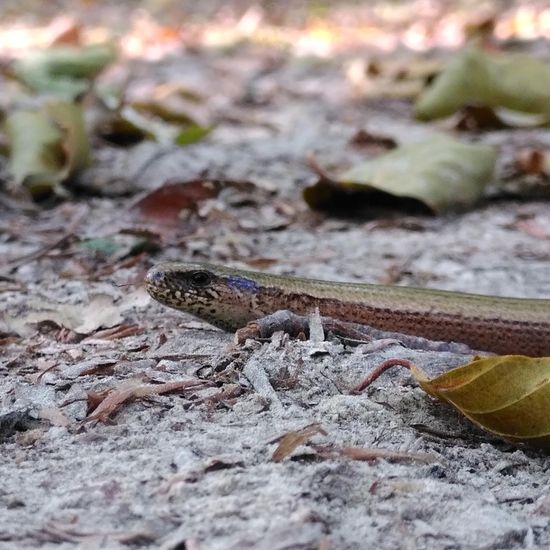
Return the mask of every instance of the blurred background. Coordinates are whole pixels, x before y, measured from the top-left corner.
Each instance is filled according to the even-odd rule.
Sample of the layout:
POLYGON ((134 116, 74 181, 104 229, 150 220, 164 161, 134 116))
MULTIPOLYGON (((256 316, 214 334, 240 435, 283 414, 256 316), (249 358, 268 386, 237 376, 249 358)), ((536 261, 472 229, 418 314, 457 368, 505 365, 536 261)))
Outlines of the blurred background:
POLYGON ((242 0, 224 1, 207 0, 202 2, 167 0, 121 1, 80 0, 74 1, 3 0, 0 7, 0 53, 14 53, 29 47, 47 44, 64 33, 78 32, 75 26, 85 25, 86 39, 93 40, 108 37, 120 39, 122 51, 129 56, 157 56, 182 44, 199 43, 217 45, 245 37, 289 47, 299 53, 329 55, 343 49, 365 44, 384 50, 390 50, 401 45, 414 49, 425 49, 433 47, 458 47, 479 23, 491 28, 495 37, 500 40, 518 39, 527 40, 550 37, 550 9, 547 2, 498 0, 486 1, 465 0, 361 1, 246 1, 242 0), (276 31, 282 27, 293 31, 285 34, 276 31))

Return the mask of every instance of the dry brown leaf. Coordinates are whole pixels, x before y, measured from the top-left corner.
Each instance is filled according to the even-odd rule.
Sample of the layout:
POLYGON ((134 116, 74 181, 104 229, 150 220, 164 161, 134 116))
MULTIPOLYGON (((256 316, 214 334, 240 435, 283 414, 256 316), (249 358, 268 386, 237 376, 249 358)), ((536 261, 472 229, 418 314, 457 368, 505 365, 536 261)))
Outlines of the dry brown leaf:
POLYGON ((361 149, 367 151, 372 154, 379 153, 395 148, 398 144, 394 139, 388 136, 374 134, 365 129, 359 129, 350 140, 350 145, 361 149))
POLYGON ((385 460, 391 462, 415 462, 432 463, 438 459, 431 455, 423 453, 413 453, 383 449, 355 447, 343 447, 345 448, 314 446, 313 448, 323 457, 331 457, 339 456, 349 458, 358 461, 368 461, 385 460))
POLYGON ((219 194, 221 187, 217 182, 201 179, 196 180, 180 181, 169 180, 160 187, 143 197, 131 207, 131 211, 142 219, 155 222, 157 224, 171 226, 185 223, 181 213, 186 210, 194 211, 202 201, 214 198, 219 194))
POLYGON ((550 149, 545 150, 537 149, 528 149, 519 152, 516 158, 516 166, 521 173, 528 175, 532 175, 550 177, 550 149))
POLYGON ((58 408, 54 407, 46 407, 38 410, 38 417, 42 419, 47 420, 54 426, 66 427, 70 425, 70 421, 68 417, 58 408))
POLYGON ((113 327, 101 330, 94 333, 92 337, 88 337, 82 341, 88 341, 89 339, 98 340, 112 340, 124 338, 142 333, 144 329, 142 326, 135 324, 124 324, 113 327))
POLYGON ((297 431, 292 431, 285 434, 281 439, 276 449, 272 455, 272 460, 275 462, 280 462, 287 457, 300 445, 304 444, 312 437, 317 434, 327 435, 325 431, 322 428, 320 424, 316 423, 297 431))
POLYGON ((204 473, 208 473, 240 467, 241 468, 245 466, 244 462, 239 461, 235 462, 228 462, 218 459, 213 459, 206 465, 204 469, 204 473))
POLYGON ((92 333, 100 328, 108 328, 118 325, 124 321, 123 313, 134 307, 143 307, 149 303, 149 299, 144 290, 140 289, 127 295, 123 300, 116 302, 112 296, 105 294, 99 294, 93 295, 87 304, 59 304, 40 301, 30 302, 31 311, 23 315, 10 315, 5 313, 3 317, 5 323, 9 330, 22 336, 31 335, 34 329, 30 325, 47 321, 75 332, 81 335, 86 335, 92 333))
POLYGON ((459 110, 457 121, 454 126, 456 130, 477 132, 485 130, 497 130, 511 127, 501 119, 492 107, 484 105, 467 105, 459 110))
POLYGON ((160 384, 145 384, 139 380, 134 380, 126 381, 114 388, 105 391, 100 394, 89 392, 89 404, 90 398, 99 403, 93 408, 93 412, 86 417, 85 421, 97 421, 105 423, 109 421, 110 417, 128 400, 179 391, 204 388, 209 386, 209 383, 198 379, 188 379, 160 384))

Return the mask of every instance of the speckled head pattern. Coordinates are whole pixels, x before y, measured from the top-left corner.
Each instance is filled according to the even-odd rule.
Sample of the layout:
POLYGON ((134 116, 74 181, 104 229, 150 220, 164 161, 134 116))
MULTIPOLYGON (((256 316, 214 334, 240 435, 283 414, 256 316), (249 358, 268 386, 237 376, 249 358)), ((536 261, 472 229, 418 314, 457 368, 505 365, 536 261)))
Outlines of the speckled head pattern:
POLYGON ((154 299, 169 307, 190 313, 220 328, 227 330, 234 330, 243 326, 248 322, 262 315, 262 311, 257 311, 256 296, 257 284, 254 280, 235 275, 229 270, 204 264, 185 264, 168 262, 156 265, 148 271, 145 280, 147 290, 154 299))

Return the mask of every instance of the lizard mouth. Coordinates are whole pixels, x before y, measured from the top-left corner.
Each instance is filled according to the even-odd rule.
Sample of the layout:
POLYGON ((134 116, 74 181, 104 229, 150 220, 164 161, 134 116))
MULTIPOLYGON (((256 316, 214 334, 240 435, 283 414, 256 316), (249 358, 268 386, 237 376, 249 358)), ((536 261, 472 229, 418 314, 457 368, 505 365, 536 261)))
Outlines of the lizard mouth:
POLYGON ((144 280, 146 289, 150 296, 161 303, 167 305, 171 305, 170 295, 171 295, 169 287, 167 283, 166 276, 164 272, 153 267, 147 273, 144 280))
POLYGON ((166 281, 164 272, 154 267, 152 267, 147 273, 145 277, 145 283, 148 289, 151 288, 163 287, 166 285, 166 281))

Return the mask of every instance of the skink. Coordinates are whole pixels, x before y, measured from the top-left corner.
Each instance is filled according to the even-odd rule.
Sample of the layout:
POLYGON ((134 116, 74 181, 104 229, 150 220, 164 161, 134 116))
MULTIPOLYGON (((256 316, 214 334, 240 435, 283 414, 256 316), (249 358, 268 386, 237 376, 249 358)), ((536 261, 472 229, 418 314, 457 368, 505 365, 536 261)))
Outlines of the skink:
POLYGON ((152 267, 146 275, 146 287, 151 296, 162 304, 192 314, 226 330, 236 330, 251 321, 280 310, 289 310, 298 314, 308 314, 318 308, 321 315, 345 321, 364 324, 379 329, 437 340, 459 342, 476 349, 501 354, 550 355, 550 299, 526 299, 490 296, 406 287, 333 282, 268 274, 200 263, 167 262, 152 267))

